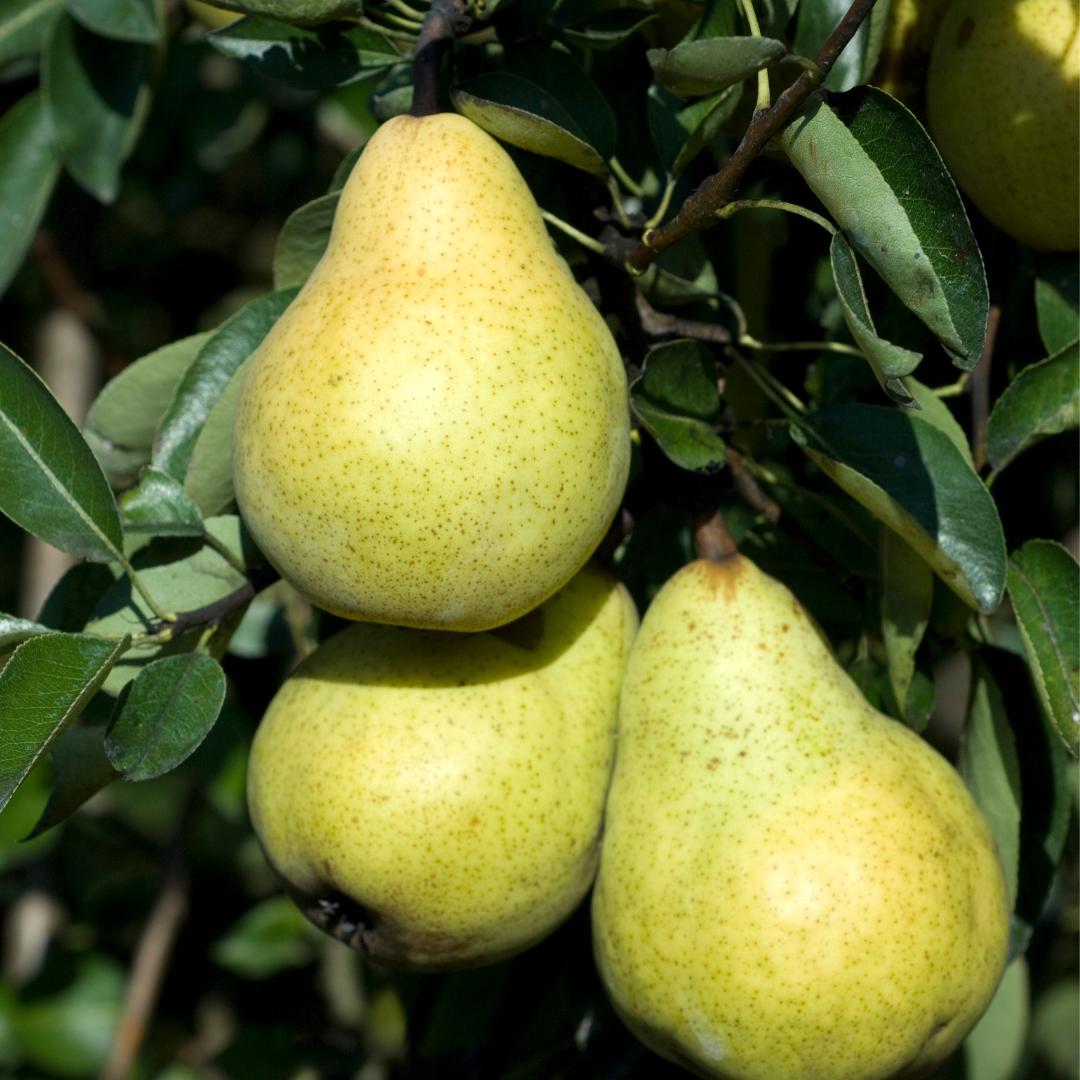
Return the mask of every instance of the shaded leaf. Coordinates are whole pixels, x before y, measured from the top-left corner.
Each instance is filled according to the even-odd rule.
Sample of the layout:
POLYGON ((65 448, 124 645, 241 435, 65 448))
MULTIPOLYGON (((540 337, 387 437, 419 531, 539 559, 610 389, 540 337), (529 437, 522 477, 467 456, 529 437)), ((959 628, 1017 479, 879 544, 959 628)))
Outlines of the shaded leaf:
POLYGON ((765 37, 731 36, 727 37, 712 37, 678 44, 671 51, 661 48, 648 50, 646 56, 658 83, 670 92, 682 98, 712 95, 745 79, 777 61, 787 53, 785 45, 780 41, 765 37))
POLYGON ((204 531, 200 510, 182 485, 161 470, 148 466, 141 471, 139 485, 125 494, 120 500, 125 532, 178 536, 200 536, 204 531))
POLYGON ((301 206, 290 215, 278 236, 273 259, 273 273, 274 287, 279 290, 303 285, 322 256, 328 244, 340 193, 334 192, 301 206))
POLYGON ((314 25, 338 19, 357 20, 363 13, 363 0, 214 0, 214 6, 246 16, 263 20, 274 20, 301 25, 314 25))
POLYGON ((715 359, 706 346, 692 339, 682 339, 658 346, 650 351, 640 375, 631 386, 630 395, 634 410, 667 457, 682 468, 699 471, 712 471, 723 465, 725 445, 716 430, 720 417, 720 397, 718 392, 715 359))
POLYGON ((607 176, 607 162, 588 142, 584 132, 565 109, 547 92, 524 78, 506 73, 498 72, 478 76, 450 93, 455 109, 497 138, 526 150, 556 159, 599 176, 607 176))
MULTIPOLYGON (((879 548, 881 564, 881 628, 888 661, 889 680, 896 701, 904 705, 904 718, 911 724, 906 707, 915 671, 915 656, 929 622, 933 596, 933 572, 927 563, 894 531, 882 524, 879 548)), ((918 710, 915 717, 922 720, 922 710, 918 710)))
POLYGON ((211 956, 215 963, 242 978, 257 980, 267 978, 286 968, 306 965, 315 959, 311 925, 295 905, 283 895, 262 901, 245 913, 211 949, 211 956))
POLYGON ((0 294, 5 289, 19 268, 43 216, 59 175, 60 164, 54 151, 43 100, 39 91, 35 90, 22 97, 0 120, 0 294))
POLYGON ((104 745, 109 761, 130 781, 148 780, 170 771, 191 755, 203 741, 218 717, 225 696, 225 675, 217 661, 203 653, 193 652, 157 660, 145 667, 128 687, 124 698, 108 727, 104 745))
POLYGON ((1035 300, 1039 333, 1048 354, 1054 354, 1080 337, 1080 313, 1071 301, 1058 290, 1052 282, 1044 279, 1037 279, 1035 283, 1035 300))
POLYGON ((1080 565, 1062 545, 1048 540, 1030 540, 1009 558, 1008 587, 1028 662, 1042 704, 1062 740, 1075 754, 1080 734, 1080 565))
POLYGON ((327 191, 327 195, 333 195, 339 193, 344 187, 365 146, 358 146, 348 153, 338 166, 327 191))
POLYGON ((859 404, 834 406, 803 417, 792 428, 792 435, 810 457, 847 492, 902 537, 969 606, 984 612, 994 611, 1003 596, 1006 567, 1004 536, 993 498, 948 436, 913 411, 859 404))
POLYGON ((26 54, 38 52, 42 47, 52 21, 64 7, 64 0, 0 0, 0 66, 13 58, 26 54))
POLYGON ((37 374, 17 356, 0 343, 0 456, 5 464, 0 486, 0 509, 17 524, 73 556, 107 561, 115 557, 123 542, 119 515, 106 479, 84 438, 37 374))
POLYGON ((47 42, 43 59, 42 82, 48 114, 64 164, 78 183, 101 202, 112 202, 118 193, 121 166, 131 152, 150 107, 149 83, 153 51, 150 46, 101 38, 78 24, 66 12, 57 19, 47 42))
POLYGON ((7 652, 23 642, 35 637, 54 632, 50 626, 19 618, 8 614, 0 613, 0 652, 7 652))
POLYGON ((1075 341, 1056 354, 1022 369, 994 404, 987 424, 986 439, 988 457, 996 475, 1021 453, 1046 437, 1077 427, 1080 422, 1080 343, 1075 341))
POLYGON ((74 633, 81 632, 90 618, 97 601, 122 573, 116 564, 105 565, 98 563, 78 563, 67 571, 51 591, 39 615, 39 621, 46 626, 59 631, 74 633))
POLYGON ((121 775, 108 760, 104 748, 104 728, 75 725, 68 728, 53 745, 51 754, 54 774, 53 790, 43 812, 28 838, 36 837, 67 819, 89 799, 121 775))
POLYGON ((646 25, 658 18, 657 14, 645 10, 628 8, 613 8, 598 13, 580 23, 562 28, 562 35, 566 40, 579 47, 603 51, 621 45, 646 25))
MULTIPOLYGON (((875 5, 852 39, 840 54, 823 84, 831 91, 845 91, 870 80, 880 54, 889 7, 887 3, 879 3, 875 5)), ((814 58, 851 6, 843 0, 800 0, 793 49, 799 55, 814 58)))
POLYGON ((978 362, 986 329, 989 300, 982 260, 958 192, 929 136, 910 112, 884 92, 872 87, 862 87, 841 95, 815 91, 795 120, 779 133, 778 142, 844 232, 847 240, 878 272, 900 299, 932 330, 957 365, 968 370, 978 362))
POLYGON ((112 641, 82 635, 56 633, 32 638, 18 647, 0 674, 0 809, 4 806, 40 757, 82 710, 86 703, 101 686, 118 659, 129 647, 130 637, 112 641))
POLYGON ((88 29, 109 39, 152 44, 158 41, 164 28, 153 0, 67 0, 67 9, 78 22, 88 29))
POLYGON ((1017 956, 1006 968, 998 987, 986 1011, 963 1042, 967 1080, 1010 1080, 1020 1062, 1026 1040, 1029 1020, 1029 989, 1027 964, 1024 956, 1017 956))
POLYGON ((732 115, 741 98, 742 84, 737 85, 687 106, 679 99, 656 83, 649 86, 647 101, 647 115, 649 128, 665 171, 672 177, 678 177, 732 115))
POLYGON ((921 383, 913 377, 905 377, 904 385, 919 407, 921 417, 932 424, 949 437, 967 462, 974 469, 973 455, 966 434, 943 399, 937 396, 932 389, 921 383))
POLYGON ((205 343, 179 382, 172 400, 161 421, 154 445, 154 465, 177 480, 183 481, 198 435, 212 408, 238 367, 257 347, 297 293, 297 288, 274 291, 253 300, 219 327, 205 343))

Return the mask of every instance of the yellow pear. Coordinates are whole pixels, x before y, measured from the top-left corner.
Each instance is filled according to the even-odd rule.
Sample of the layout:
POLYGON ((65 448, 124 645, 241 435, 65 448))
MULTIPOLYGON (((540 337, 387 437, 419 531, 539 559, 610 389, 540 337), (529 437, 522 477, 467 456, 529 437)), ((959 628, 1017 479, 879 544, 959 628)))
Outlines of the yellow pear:
POLYGON ((534 608, 574 576, 595 549, 617 511, 629 468, 629 418, 624 368, 611 332, 556 251, 525 181, 504 150, 472 122, 456 114, 391 118, 368 142, 341 195, 327 251, 302 290, 256 351, 239 395, 234 430, 234 479, 240 512, 269 560, 307 599, 346 618, 422 628, 474 631, 505 624, 534 608))
POLYGON ((931 54, 926 90, 930 131, 958 185, 986 217, 1016 239, 1037 249, 1075 250, 1080 241, 1080 0, 952 0, 943 18, 931 54))
POLYGON ((603 806, 612 767, 618 693, 638 615, 626 589, 591 563, 535 612, 505 628, 471 635, 361 624, 348 628, 320 646, 286 681, 266 712, 254 740, 249 767, 249 803, 252 820, 269 859, 311 920, 384 965, 421 970, 445 970, 491 964, 537 943, 568 916, 587 891, 595 874, 603 806))
POLYGON ((924 1077, 957 1046, 991 1000, 1006 957, 1009 916, 1003 875, 987 825, 954 769, 914 733, 873 709, 836 661, 812 621, 788 589, 737 554, 724 560, 693 562, 674 576, 652 602, 630 654, 620 707, 618 752, 593 903, 594 947, 602 979, 619 1014, 646 1046, 702 1076, 744 1080, 873 1080, 924 1077))

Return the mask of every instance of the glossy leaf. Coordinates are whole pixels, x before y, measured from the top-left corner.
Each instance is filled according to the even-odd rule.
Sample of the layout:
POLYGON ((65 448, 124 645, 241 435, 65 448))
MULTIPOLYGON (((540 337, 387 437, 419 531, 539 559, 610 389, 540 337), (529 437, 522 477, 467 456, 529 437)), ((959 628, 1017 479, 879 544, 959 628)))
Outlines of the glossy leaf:
POLYGON ((152 44, 158 41, 164 28, 153 0, 67 0, 67 9, 78 22, 88 29, 106 38, 124 41, 152 44))
POLYGON ((250 362, 250 357, 238 369, 212 409, 198 437, 184 482, 184 487, 205 518, 226 513, 236 504, 232 472, 232 430, 236 405, 244 375, 250 362))
POLYGON ((968 370, 978 362, 986 329, 989 300, 982 260, 958 192, 929 136, 910 112, 882 91, 866 86, 841 95, 815 92, 793 122, 776 139, 844 232, 847 240, 875 268, 902 301, 932 330, 957 365, 968 370))
POLYGON ((705 345, 692 339, 683 339, 659 345, 648 354, 640 376, 631 385, 630 396, 634 410, 667 457, 682 468, 698 471, 714 471, 723 464, 725 445, 716 430, 721 411, 715 360, 705 345))
POLYGON ((958 764, 961 776, 990 827, 1004 869, 1010 910, 1014 906, 1017 895, 1020 842, 1021 791, 1020 768, 1014 736, 1009 724, 1000 690, 988 668, 976 658, 973 666, 971 691, 965 733, 958 764))
POLYGON ((622 45, 645 26, 658 18, 657 14, 640 9, 628 8, 613 8, 602 11, 575 25, 563 27, 561 32, 564 39, 579 47, 602 51, 622 45))
POLYGON ((192 754, 203 741, 218 717, 225 696, 225 675, 217 661, 204 653, 192 652, 160 659, 146 666, 129 686, 115 716, 110 722, 104 745, 109 761, 130 781, 148 780, 170 771, 192 754))
POLYGON ((326 249, 339 199, 339 191, 319 198, 300 207, 290 215, 278 236, 274 254, 273 267, 274 288, 279 290, 303 285, 326 249))
POLYGON ((130 637, 112 641, 81 635, 57 633, 30 639, 18 647, 0 674, 0 809, 4 806, 40 757, 82 710, 85 704, 101 686, 118 659, 130 644, 130 637))
POLYGON ((42 83, 49 117, 63 162, 76 181, 101 202, 112 202, 118 193, 121 166, 131 152, 151 104, 149 86, 153 49, 148 45, 102 39, 63 13, 56 22, 48 40, 44 56, 42 83))
POLYGON ((59 175, 60 163, 55 154, 43 100, 39 91, 35 90, 22 97, 0 120, 0 256, 0 294, 5 289, 19 268, 43 216, 59 175))
POLYGON ((52 21, 64 8, 63 0, 0 0, 0 65, 16 57, 40 51, 46 38, 52 21))
POLYGON ((992 496, 948 436, 916 412, 872 405, 839 405, 810 414, 792 427, 792 434, 809 456, 842 488, 902 537, 969 606, 984 612, 994 611, 1003 596, 1006 567, 1004 535, 992 496))
POLYGON ((1048 354, 1056 353, 1080 337, 1080 314, 1074 304, 1048 280, 1038 279, 1035 283, 1035 301, 1039 333, 1048 354))
POLYGON ((1042 704, 1062 740, 1075 754, 1080 740, 1080 567, 1070 553, 1060 544, 1047 540, 1030 540, 1009 558, 1008 587, 1028 662, 1042 704))
POLYGON ((312 26, 334 20, 342 19, 357 20, 364 12, 362 0, 214 0, 214 6, 264 21, 273 20, 305 26, 312 26))
POLYGON ((244 64, 253 73, 299 90, 320 90, 367 78, 400 62, 404 58, 386 39, 373 29, 347 22, 329 22, 308 26, 292 25, 277 18, 246 17, 207 35, 207 40, 221 53, 244 64))
POLYGON ((149 466, 142 469, 138 486, 125 494, 120 500, 125 532, 175 536, 201 536, 204 531, 200 510, 181 484, 159 469, 149 466))
POLYGON ((673 50, 649 49, 646 55, 658 83, 671 93, 682 98, 712 95, 743 80, 774 63, 788 52, 783 42, 764 37, 732 36, 702 39, 678 44, 673 50))
MULTIPOLYGON (((872 9, 852 39, 840 54, 823 85, 831 91, 845 91, 870 80, 880 54, 889 8, 889 4, 877 3, 872 9)), ((792 50, 800 55, 814 58, 848 10, 850 5, 844 0, 800 0, 792 50)))
POLYGON ((1021 1060, 1027 1035, 1029 1018, 1029 989, 1027 964, 1024 956, 1017 956, 1006 968, 998 987, 986 1011, 963 1042, 967 1080, 1010 1080, 1021 1060))
POLYGON ((23 642, 35 637, 53 632, 51 627, 0 612, 0 653, 7 652, 23 642))
POLYGON ((296 287, 264 295, 251 302, 230 318, 210 336, 185 372, 163 417, 155 440, 153 462, 156 467, 182 482, 191 458, 198 435, 214 404, 239 366, 257 347, 297 293, 296 287))
POLYGON ((921 417, 935 426, 950 439, 970 466, 974 469, 973 455, 966 434, 943 399, 936 395, 931 389, 910 376, 904 379, 905 387, 912 396, 919 408, 921 417))
POLYGON ((1021 453, 1046 437, 1077 427, 1080 422, 1080 343, 1075 341, 1054 355, 1022 369, 994 404, 987 426, 986 435, 987 454, 996 475, 1021 453))
POLYGON ((478 76, 451 92, 454 108, 494 136, 508 143, 541 155, 551 157, 599 176, 607 176, 607 162, 588 141, 585 134, 573 118, 551 95, 535 84, 519 76, 498 72, 478 76))
POLYGON ((915 656, 929 622, 933 596, 933 571, 901 536, 882 525, 879 546, 881 565, 881 621, 882 635, 888 659, 889 680, 896 701, 904 706, 905 719, 910 723, 906 707, 915 670, 915 656))
POLYGON ((842 233, 835 233, 831 239, 830 258, 838 298, 844 319, 858 346, 862 350, 882 388, 899 404, 910 405, 914 400, 901 378, 913 372, 922 359, 922 355, 892 344, 878 336, 868 306, 860 272, 855 255, 842 233))
POLYGON ((121 522, 109 486, 91 450, 75 426, 37 374, 17 356, 0 343, 0 458, 5 463, 0 480, 0 510, 23 528, 73 556, 105 562, 115 557, 122 544, 121 522))
POLYGON ((38 836, 64 821, 96 793, 121 776, 109 761, 104 749, 104 726, 91 727, 75 725, 68 728, 53 745, 51 755, 54 776, 53 790, 42 814, 30 834, 30 838, 38 836))

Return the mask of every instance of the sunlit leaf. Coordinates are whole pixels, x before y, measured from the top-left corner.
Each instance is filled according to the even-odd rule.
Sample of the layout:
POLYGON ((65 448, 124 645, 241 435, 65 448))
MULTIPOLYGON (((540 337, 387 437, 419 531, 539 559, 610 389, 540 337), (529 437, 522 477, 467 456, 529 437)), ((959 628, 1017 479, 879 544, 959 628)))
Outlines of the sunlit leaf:
POLYGON ((764 37, 732 36, 701 39, 676 45, 674 49, 649 49, 647 58, 656 79, 666 90, 682 98, 712 95, 747 78, 780 59, 788 51, 782 42, 764 37))
POLYGON ((237 370, 213 407, 198 437, 185 479, 184 487, 205 518, 227 513, 234 507, 235 499, 232 471, 232 432, 235 410, 244 375, 250 362, 250 357, 237 370))
POLYGON ((121 497, 120 503, 126 532, 178 536, 198 536, 204 533, 201 511, 182 485, 161 470, 149 466, 141 470, 139 485, 121 497))

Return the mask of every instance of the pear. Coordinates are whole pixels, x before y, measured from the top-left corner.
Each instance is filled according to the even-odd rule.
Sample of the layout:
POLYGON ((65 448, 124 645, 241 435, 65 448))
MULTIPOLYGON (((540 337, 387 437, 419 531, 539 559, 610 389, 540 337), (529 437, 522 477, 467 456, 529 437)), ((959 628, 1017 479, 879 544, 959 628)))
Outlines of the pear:
POLYGON ((328 249, 304 287, 255 353, 238 398, 233 440, 235 491, 241 514, 270 562, 305 598, 345 618, 421 628, 478 631, 507 623, 529 612, 569 580, 593 553, 618 509, 629 467, 630 437, 626 378, 618 349, 606 324, 556 251, 525 181, 505 151, 473 122, 454 114, 389 119, 369 141, 341 194, 328 249))
POLYGON ((676 574, 652 601, 631 652, 621 698, 617 758, 607 812, 605 839, 593 903, 594 948, 603 983, 620 1016, 645 1045, 701 1076, 748 1080, 872 1080, 924 1077, 956 1047, 991 1000, 1005 962, 1009 916, 1004 878, 987 825, 954 769, 914 733, 873 709, 836 661, 810 618, 789 590, 739 554, 724 559, 695 561, 676 574))
POLYGON ((626 589, 591 563, 535 612, 505 628, 471 635, 364 624, 349 627, 320 646, 287 680, 271 703, 255 736, 249 766, 249 803, 252 821, 270 862, 311 920, 383 965, 416 970, 452 970, 496 962, 538 942, 566 918, 587 892, 595 873, 603 808, 613 761, 618 693, 638 615, 626 589))

